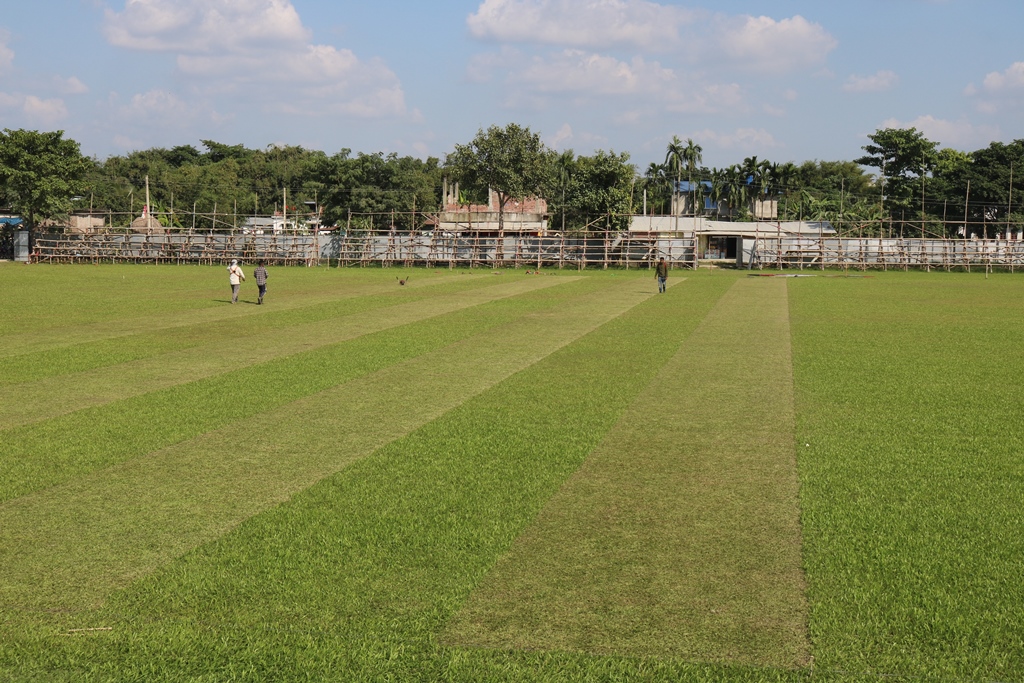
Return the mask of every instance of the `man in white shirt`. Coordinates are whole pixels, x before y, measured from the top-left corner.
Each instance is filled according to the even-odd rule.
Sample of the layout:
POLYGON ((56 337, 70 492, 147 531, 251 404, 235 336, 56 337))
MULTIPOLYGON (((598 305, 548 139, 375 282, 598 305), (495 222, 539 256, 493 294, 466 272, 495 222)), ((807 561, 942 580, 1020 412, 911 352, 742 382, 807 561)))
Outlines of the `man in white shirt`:
POLYGON ((232 304, 237 303, 241 282, 245 280, 244 274, 237 260, 232 260, 231 264, 228 268, 229 280, 232 290, 232 304))

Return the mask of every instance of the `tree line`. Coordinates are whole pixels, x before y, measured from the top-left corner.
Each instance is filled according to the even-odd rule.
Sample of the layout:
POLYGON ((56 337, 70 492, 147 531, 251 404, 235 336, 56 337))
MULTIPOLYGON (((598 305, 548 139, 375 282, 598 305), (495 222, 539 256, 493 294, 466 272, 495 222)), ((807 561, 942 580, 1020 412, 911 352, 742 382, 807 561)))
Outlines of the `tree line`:
POLYGON ((870 136, 862 157, 846 161, 775 162, 751 156, 724 168, 704 166, 702 149, 696 141, 675 137, 666 145, 665 156, 639 172, 627 153, 599 150, 588 156, 548 149, 539 134, 516 124, 480 130, 470 142, 458 145, 443 159, 342 151, 332 155, 298 146, 273 145, 261 150, 204 139, 199 147, 189 145, 136 151, 99 160, 82 156, 79 144, 58 132, 5 129, 0 135, 0 208, 20 214, 32 226, 76 212, 140 215, 148 182, 151 210, 176 227, 206 229, 227 224, 250 215, 267 215, 287 209, 289 213, 321 213, 322 224, 367 226, 387 214, 400 229, 414 229, 415 214, 442 210, 444 180, 460 183, 460 204, 485 203, 491 189, 502 201, 538 195, 548 200, 551 227, 577 233, 625 229, 630 214, 665 214, 682 205, 687 212, 725 220, 753 220, 757 201, 775 203, 780 220, 830 221, 861 234, 950 235, 973 233, 990 236, 1023 223, 1021 181, 1024 176, 1024 140, 997 142, 971 153, 942 148, 915 129, 880 129, 870 136))

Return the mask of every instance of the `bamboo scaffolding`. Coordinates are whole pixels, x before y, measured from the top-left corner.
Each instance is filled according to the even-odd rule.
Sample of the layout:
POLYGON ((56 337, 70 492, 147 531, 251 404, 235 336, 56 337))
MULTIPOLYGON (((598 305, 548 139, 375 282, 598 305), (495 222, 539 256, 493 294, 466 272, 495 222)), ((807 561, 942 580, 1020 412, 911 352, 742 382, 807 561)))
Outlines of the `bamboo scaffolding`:
MULTIPOLYGON (((390 212, 373 214, 349 214, 338 231, 238 229, 236 213, 152 213, 162 227, 131 228, 132 215, 107 212, 110 227, 66 234, 42 233, 35 240, 34 260, 41 262, 88 263, 106 262, 213 265, 240 258, 248 262, 262 259, 273 265, 319 265, 324 258, 337 258, 337 266, 431 266, 447 262, 448 267, 575 267, 626 268, 652 264, 664 255, 674 268, 696 268, 702 236, 699 232, 646 233, 609 230, 612 216, 601 216, 576 233, 562 231, 546 234, 516 221, 497 234, 472 213, 452 229, 440 229, 440 214, 390 212), (201 230, 166 226, 210 226, 201 230)), ((995 223, 1001 231, 991 239, 986 237, 987 219, 971 223, 966 210, 961 221, 895 223, 851 221, 826 234, 821 225, 801 233, 786 232, 779 221, 767 226, 738 223, 738 253, 750 252, 749 267, 812 268, 931 270, 1019 270, 1024 261, 1022 226, 1009 219, 995 223)))

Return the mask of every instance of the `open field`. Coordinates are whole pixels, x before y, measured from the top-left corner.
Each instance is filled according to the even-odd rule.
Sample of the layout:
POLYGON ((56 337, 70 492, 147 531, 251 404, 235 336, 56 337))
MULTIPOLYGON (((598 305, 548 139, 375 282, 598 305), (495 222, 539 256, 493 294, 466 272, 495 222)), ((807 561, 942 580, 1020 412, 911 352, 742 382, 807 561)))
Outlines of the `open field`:
POLYGON ((1020 680, 1024 678, 1024 433, 1018 414, 1024 377, 1024 279, 1012 274, 877 273, 870 277, 749 278, 743 271, 673 271, 668 292, 658 296, 651 272, 503 271, 272 268, 266 305, 257 307, 251 278, 233 307, 222 268, 182 266, 28 266, 0 263, 0 501, 0 681, 580 680, 589 681, 1020 680))

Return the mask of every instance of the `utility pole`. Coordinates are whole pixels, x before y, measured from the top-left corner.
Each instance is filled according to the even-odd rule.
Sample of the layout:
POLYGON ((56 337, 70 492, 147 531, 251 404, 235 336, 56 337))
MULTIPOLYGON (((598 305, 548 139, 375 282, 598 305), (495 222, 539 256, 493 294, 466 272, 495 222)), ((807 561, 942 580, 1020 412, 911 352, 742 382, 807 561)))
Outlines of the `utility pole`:
POLYGON ((970 180, 968 180, 965 201, 964 228, 964 239, 967 240, 969 236, 968 235, 969 230, 968 225, 968 213, 970 190, 970 180))

